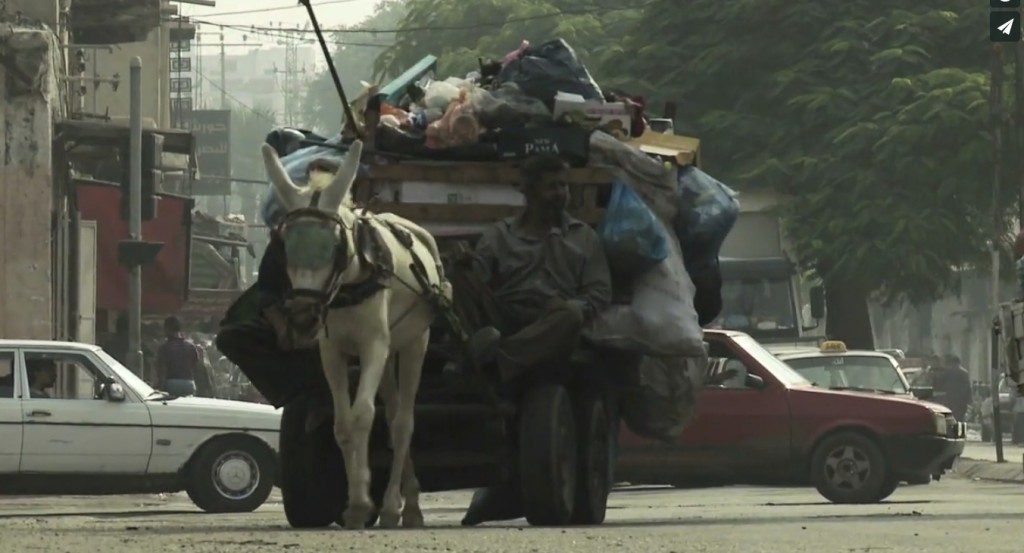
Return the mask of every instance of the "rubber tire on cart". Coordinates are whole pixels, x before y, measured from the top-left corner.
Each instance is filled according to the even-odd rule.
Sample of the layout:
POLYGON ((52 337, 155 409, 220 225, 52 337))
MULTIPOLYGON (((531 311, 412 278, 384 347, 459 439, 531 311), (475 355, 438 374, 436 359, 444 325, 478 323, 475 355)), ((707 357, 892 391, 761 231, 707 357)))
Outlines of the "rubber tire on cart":
POLYGON ((846 431, 827 437, 816 447, 812 456, 810 466, 812 482, 819 493, 831 502, 838 504, 863 504, 876 503, 886 496, 887 484, 891 482, 887 463, 883 452, 873 440, 859 433, 846 431))
POLYGON ((576 496, 578 464, 574 410, 571 398, 564 387, 556 385, 543 385, 530 390, 523 399, 520 408, 519 433, 520 446, 519 450, 523 505, 527 521, 533 526, 559 526, 571 524, 576 496))
POLYGON ((330 425, 325 425, 310 433, 306 432, 306 421, 313 399, 308 397, 299 397, 284 406, 281 419, 280 438, 280 457, 281 461, 280 486, 286 519, 292 528, 324 528, 340 519, 347 499, 347 484, 341 457, 332 446, 334 438, 330 431, 330 425))
POLYGON ((270 447, 254 438, 239 436, 224 436, 213 440, 203 445, 189 463, 188 478, 186 489, 188 497, 202 510, 209 513, 241 513, 254 511, 264 503, 269 496, 274 485, 276 466, 274 454, 270 447), (235 483, 245 488, 233 489, 232 484, 223 480, 237 474, 244 477, 245 482, 235 483))
POLYGON ((571 523, 578 525, 601 525, 605 519, 610 488, 609 484, 610 444, 610 423, 603 395, 598 391, 585 391, 576 399, 575 422, 577 434, 577 469, 576 496, 571 523))

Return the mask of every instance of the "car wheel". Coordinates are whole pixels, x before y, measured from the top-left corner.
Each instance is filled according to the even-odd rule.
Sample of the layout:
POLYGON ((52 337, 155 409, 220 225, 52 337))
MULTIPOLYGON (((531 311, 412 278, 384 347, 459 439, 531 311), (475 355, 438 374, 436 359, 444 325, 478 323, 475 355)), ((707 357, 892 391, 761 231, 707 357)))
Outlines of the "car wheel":
POLYGON ((893 478, 889 478, 886 482, 881 491, 880 498, 879 496, 878 501, 882 501, 886 499, 892 495, 899 486, 900 482, 893 478))
POLYGON ((890 479, 887 463, 881 449, 869 438, 856 432, 841 432, 825 439, 816 448, 811 459, 811 479, 818 492, 829 501, 839 504, 853 504, 876 503, 883 498, 890 479))
POLYGON ((252 512, 264 503, 269 496, 274 484, 275 466, 275 456, 270 448, 252 438, 230 436, 216 439, 204 445, 192 460, 186 491, 190 499, 202 510, 212 513, 229 513, 252 512))

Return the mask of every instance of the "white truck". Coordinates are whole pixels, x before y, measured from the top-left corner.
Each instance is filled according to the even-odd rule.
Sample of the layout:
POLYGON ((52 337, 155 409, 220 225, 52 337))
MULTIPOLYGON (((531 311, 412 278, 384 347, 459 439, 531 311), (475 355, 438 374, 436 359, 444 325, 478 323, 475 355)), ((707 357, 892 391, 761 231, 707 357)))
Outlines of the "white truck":
POLYGON ((740 197, 741 211, 735 226, 725 241, 720 253, 720 263, 723 280, 723 310, 712 326, 725 329, 745 332, 764 344, 780 345, 813 342, 823 337, 825 307, 823 287, 817 286, 808 288, 805 308, 803 283, 796 265, 786 252, 787 245, 778 215, 773 210, 776 198, 770 194, 754 192, 743 192, 740 197))

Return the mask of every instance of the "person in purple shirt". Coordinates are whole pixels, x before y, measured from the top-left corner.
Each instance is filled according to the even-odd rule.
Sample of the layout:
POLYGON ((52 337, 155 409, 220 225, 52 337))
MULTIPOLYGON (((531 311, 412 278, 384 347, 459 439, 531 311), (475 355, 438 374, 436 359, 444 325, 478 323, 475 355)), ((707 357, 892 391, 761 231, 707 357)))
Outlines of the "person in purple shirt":
POLYGON ((165 341, 158 350, 156 364, 157 388, 163 390, 176 397, 192 396, 196 394, 195 374, 200 361, 200 353, 197 346, 185 338, 181 322, 177 317, 171 316, 164 320, 165 341))

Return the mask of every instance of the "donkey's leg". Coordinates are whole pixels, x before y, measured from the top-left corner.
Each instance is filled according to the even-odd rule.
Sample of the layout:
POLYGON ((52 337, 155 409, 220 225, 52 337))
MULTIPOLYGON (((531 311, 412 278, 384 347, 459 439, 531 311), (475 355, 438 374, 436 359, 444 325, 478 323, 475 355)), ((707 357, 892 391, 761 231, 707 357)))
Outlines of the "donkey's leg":
POLYGON ((326 339, 320 339, 320 351, 324 373, 330 389, 334 410, 334 430, 335 438, 341 451, 347 478, 349 499, 353 494, 353 478, 356 474, 356 461, 353 456, 355 452, 353 441, 351 408, 349 390, 348 363, 347 358, 332 342, 326 339))
POLYGON ((350 492, 348 506, 343 516, 346 527, 352 529, 362 529, 374 511, 374 505, 369 493, 369 487, 371 475, 369 465, 369 440, 375 415, 375 401, 389 354, 390 344, 390 337, 386 330, 362 344, 360 351, 361 373, 355 399, 352 404, 351 424, 353 455, 346 458, 353 460, 356 468, 350 472, 349 487, 350 492))
MULTIPOLYGON (((386 363, 378 394, 384 403, 386 420, 390 435, 393 426, 395 417, 398 407, 398 390, 396 362, 397 355, 392 354, 386 363)), ((389 493, 389 487, 385 493, 380 511, 379 526, 389 528, 396 527, 398 523, 400 504, 396 505, 391 504, 394 499, 389 493)), ((389 435, 390 444, 393 449, 394 444, 389 435)))
POLYGON ((414 431, 414 417, 416 396, 420 383, 422 368, 429 340, 429 329, 418 338, 398 352, 398 407, 391 425, 391 436, 394 456, 388 494, 404 494, 405 506, 402 512, 403 527, 420 527, 425 525, 419 503, 420 486, 415 474, 410 452, 412 435, 414 431))

